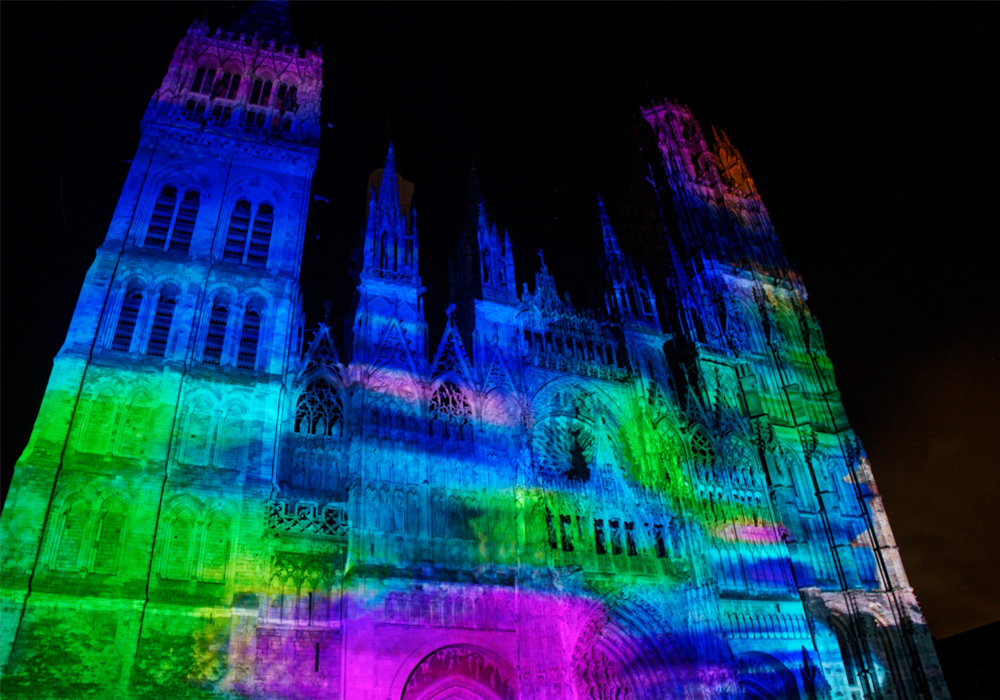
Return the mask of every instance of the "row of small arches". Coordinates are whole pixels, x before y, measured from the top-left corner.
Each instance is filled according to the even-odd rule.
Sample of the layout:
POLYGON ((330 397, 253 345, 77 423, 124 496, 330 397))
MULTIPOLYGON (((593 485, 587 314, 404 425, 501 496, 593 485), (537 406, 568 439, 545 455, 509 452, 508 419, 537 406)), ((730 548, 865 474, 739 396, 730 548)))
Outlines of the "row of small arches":
MULTIPOLYGON (((138 353, 161 358, 166 355, 174 316, 180 292, 178 286, 171 283, 160 285, 151 289, 146 287, 141 279, 133 278, 124 287, 109 346, 112 351, 138 353)), ((224 289, 214 295, 207 310, 208 319, 203 343, 200 350, 200 358, 203 363, 215 365, 232 363, 243 370, 256 368, 266 303, 258 296, 249 296, 239 304, 234 303, 235 296, 224 289)))

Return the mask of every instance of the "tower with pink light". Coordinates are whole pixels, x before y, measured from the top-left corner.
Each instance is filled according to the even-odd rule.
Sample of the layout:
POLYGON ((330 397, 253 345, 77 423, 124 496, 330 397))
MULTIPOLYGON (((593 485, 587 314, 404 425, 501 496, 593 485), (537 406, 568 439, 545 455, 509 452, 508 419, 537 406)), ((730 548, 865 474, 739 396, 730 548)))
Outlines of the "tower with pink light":
MULTIPOLYGON (((450 306, 442 329, 428 327, 413 184, 403 177, 407 156, 392 147, 357 199, 368 208, 358 247, 356 297, 341 335, 328 317, 307 333, 300 280, 311 180, 319 154, 322 55, 298 46, 285 2, 259 2, 224 29, 196 21, 183 37, 142 119, 140 141, 104 243, 96 252, 2 516, 2 684, 11 697, 90 697, 612 700, 948 697, 927 630, 905 575, 866 455, 846 419, 820 331, 799 275, 787 259, 743 159, 723 132, 706 139, 688 107, 664 100, 644 109, 638 143, 644 164, 627 201, 596 200, 591 235, 603 241, 601 302, 589 309, 561 292, 542 251, 519 291, 512 249, 533 243, 497 226, 474 172, 468 211, 451 268, 450 306), (642 209, 645 226, 621 213, 642 209)), ((329 261, 336 274, 347 273, 347 261, 329 261)))

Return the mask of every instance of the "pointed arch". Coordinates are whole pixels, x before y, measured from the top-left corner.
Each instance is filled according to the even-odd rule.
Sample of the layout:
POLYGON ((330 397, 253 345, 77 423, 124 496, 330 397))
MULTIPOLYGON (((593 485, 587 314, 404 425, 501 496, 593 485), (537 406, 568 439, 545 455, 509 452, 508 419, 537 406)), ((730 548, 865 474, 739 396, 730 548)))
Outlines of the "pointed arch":
POLYGON ((166 355, 167 347, 178 297, 180 293, 179 287, 175 283, 170 282, 162 284, 158 292, 156 308, 146 347, 146 354, 150 356, 162 357, 166 355))
POLYGON ((112 449, 117 427, 118 413, 118 399, 114 390, 109 387, 103 387, 90 403, 86 427, 81 447, 82 451, 97 454, 109 454, 112 449))
POLYGON ((128 522, 129 504, 121 498, 113 497, 103 504, 97 519, 95 550, 95 557, 93 567, 94 572, 100 574, 117 574, 122 555, 122 551, 126 538, 126 527, 128 522))
POLYGON ((241 403, 234 403, 226 408, 221 418, 215 447, 215 464, 224 469, 245 469, 247 462, 247 449, 249 438, 247 427, 247 410, 241 403))
POLYGON ((163 578, 179 580, 187 580, 192 577, 193 569, 197 553, 198 529, 198 519, 197 512, 191 504, 185 502, 175 508, 171 514, 168 523, 166 537, 166 544, 162 570, 163 578))
POLYGON ((183 428, 182 439, 182 462, 193 465, 204 465, 208 464, 212 432, 214 421, 214 412, 210 403, 206 398, 199 398, 194 401, 188 411, 186 419, 182 424, 183 428))
POLYGON ((423 656, 413 666, 413 655, 404 664, 403 669, 412 668, 405 677, 400 674, 393 680, 394 697, 398 695, 403 700, 514 700, 518 695, 516 672, 506 660, 491 650, 474 644, 459 643, 422 652, 423 656))
POLYGON ((324 377, 317 377, 304 387, 297 398, 293 429, 295 433, 325 437, 339 438, 343 435, 344 413, 343 401, 334 386, 324 377))
POLYGON ((437 382, 431 394, 428 405, 429 419, 429 429, 431 438, 449 441, 454 440, 464 441, 472 438, 471 422, 472 406, 467 393, 462 387, 456 376, 450 374, 437 382))
POLYGON ((148 443, 150 422, 152 414, 152 399, 146 391, 141 390, 134 393, 129 399, 124 411, 124 419, 121 427, 120 446, 120 451, 124 456, 133 457, 143 457, 148 443))
POLYGON ((88 494, 81 491, 67 498, 64 502, 58 522, 56 545, 51 567, 55 569, 65 571, 78 571, 84 564, 81 560, 85 553, 85 544, 89 539, 89 532, 93 511, 88 494))
POLYGON ((112 350, 126 353, 130 351, 143 300, 145 284, 134 278, 126 284, 110 346, 112 350))
POLYGON ((200 559, 200 565, 199 580, 211 583, 223 583, 226 579, 231 547, 231 533, 232 522, 230 516, 221 509, 215 509, 209 513, 204 528, 204 535, 202 539, 202 551, 200 559))

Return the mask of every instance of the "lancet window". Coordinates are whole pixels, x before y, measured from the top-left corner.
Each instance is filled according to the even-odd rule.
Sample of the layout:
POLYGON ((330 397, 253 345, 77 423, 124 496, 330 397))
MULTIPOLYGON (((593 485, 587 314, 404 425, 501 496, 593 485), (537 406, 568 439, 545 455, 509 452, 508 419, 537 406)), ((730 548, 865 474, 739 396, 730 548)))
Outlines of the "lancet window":
POLYGON ((100 574, 116 574, 120 560, 127 515, 125 504, 119 501, 112 501, 104 510, 99 519, 96 547, 96 557, 94 563, 94 572, 100 574))
POLYGON ((250 201, 241 198, 235 205, 232 214, 223 252, 223 260, 256 267, 265 267, 267 260, 273 225, 274 213, 273 207, 268 204, 261 204, 254 213, 250 201))
POLYGON ((173 317, 176 306, 176 292, 171 289, 164 289, 160 294, 157 304, 146 350, 146 355, 161 357, 165 355, 168 340, 173 317))
POLYGON ((172 186, 166 186, 162 190, 154 206, 143 244, 144 248, 187 253, 189 249, 200 204, 200 193, 195 190, 188 191, 178 203, 178 190, 172 186))
POLYGON ((261 313, 254 308, 248 308, 244 315, 237 358, 237 367, 244 369, 254 369, 256 365, 261 325, 261 313))
POLYGON ((142 293, 138 288, 131 285, 123 298, 114 334, 110 349, 121 352, 129 352, 138 319, 142 301, 142 293))
POLYGON ((203 357, 203 362, 209 364, 220 364, 223 350, 229 313, 228 303, 221 299, 217 299, 211 309, 203 357))
POLYGON ((296 410, 294 429, 296 433, 326 437, 340 437, 343 429, 343 405, 332 386, 324 380, 320 379, 309 384, 299 397, 296 410))
POLYGON ((243 262, 244 250, 251 219, 251 206, 249 201, 239 200, 234 207, 226 240, 223 256, 224 261, 243 262))

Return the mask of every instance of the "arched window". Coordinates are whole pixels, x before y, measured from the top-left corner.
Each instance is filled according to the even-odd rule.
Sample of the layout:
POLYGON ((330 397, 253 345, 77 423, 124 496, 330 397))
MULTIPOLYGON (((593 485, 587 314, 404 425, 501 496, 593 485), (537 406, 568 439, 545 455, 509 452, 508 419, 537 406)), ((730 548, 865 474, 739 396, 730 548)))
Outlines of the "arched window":
POLYGON ((158 357, 163 357, 165 354, 176 303, 176 290, 169 286, 161 291, 157 304, 146 350, 147 355, 158 357))
POLYGON ((142 293, 138 288, 131 285, 124 296, 111 345, 111 349, 120 352, 129 352, 140 310, 142 299, 142 293))
POLYGON ((213 68, 201 67, 197 69, 194 80, 191 87, 191 92, 199 94, 211 94, 216 72, 213 68))
POLYGON ((205 400, 201 400, 191 408, 185 426, 183 459, 187 464, 203 465, 207 463, 210 444, 210 430, 213 422, 211 409, 205 400))
POLYGON ((83 451, 99 454, 110 453, 115 432, 117 415, 115 396, 109 389, 104 389, 91 404, 87 425, 82 447, 83 451))
POLYGON ((296 112, 298 107, 297 98, 297 87, 293 85, 280 84, 276 94, 275 109, 282 115, 288 112, 296 112))
POLYGON ((261 314, 256 310, 250 307, 244 314, 237 359, 237 367, 244 369, 254 369, 256 365, 258 345, 261 325, 261 314))
POLYGON ((224 582, 226 574, 226 568, 229 558, 230 547, 229 536, 229 520, 221 513, 215 513, 205 529, 204 555, 202 561, 201 580, 214 583, 224 582))
POLYGON ((99 520, 94 567, 94 572, 100 574, 113 574, 117 573, 121 555, 126 518, 126 506, 119 501, 113 501, 104 511, 99 520))
POLYGON ((342 429, 343 411, 342 403, 332 387, 326 382, 322 380, 316 380, 307 386, 298 399, 294 428, 297 433, 330 437, 340 437, 342 429))
POLYGON ((180 203, 167 250, 183 253, 188 252, 200 203, 200 194, 194 189, 185 194, 184 198, 180 203))
POLYGON ((166 243, 176 204, 177 191, 174 187, 168 186, 163 188, 154 206, 153 212, 144 242, 143 247, 161 249, 166 243))
POLYGON ((252 105, 268 106, 270 102, 272 83, 273 82, 259 78, 254 81, 251 91, 249 102, 252 105))
POLYGON ((166 561, 164 567, 164 577, 170 579, 177 579, 181 580, 189 578, 190 572, 191 556, 196 535, 196 521, 193 513, 185 509, 176 514, 170 524, 170 532, 167 546, 166 561))
POLYGON ((87 529, 90 519, 91 510, 87 501, 83 498, 77 498, 65 507, 61 521, 62 527, 59 533, 59 545, 56 554, 53 568, 66 571, 73 571, 78 569, 80 565, 80 558, 87 529))
POLYGON ((130 457, 142 457, 148 441, 147 433, 151 411, 149 398, 146 394, 140 393, 133 397, 124 413, 124 422, 122 426, 122 434, 120 444, 121 453, 130 457))
POLYGON ((230 100, 235 99, 240 82, 241 76, 238 74, 234 74, 226 72, 220 72, 218 79, 211 84, 211 96, 214 98, 222 98, 230 100))
POLYGON ((258 209, 254 220, 247 257, 247 265, 262 267, 266 266, 273 221, 273 208, 267 204, 261 204, 258 209))
POLYGON ((220 364, 223 350, 229 314, 228 304, 222 299, 217 299, 213 305, 210 315, 203 358, 203 363, 214 364, 220 364))
POLYGON ((242 263, 243 261, 247 237, 250 228, 251 206, 247 200, 239 200, 234 207, 223 253, 223 260, 242 263))
POLYGON ((220 467, 226 469, 240 469, 245 466, 247 441, 245 412, 240 406, 232 406, 223 417, 218 441, 215 463, 220 467))

